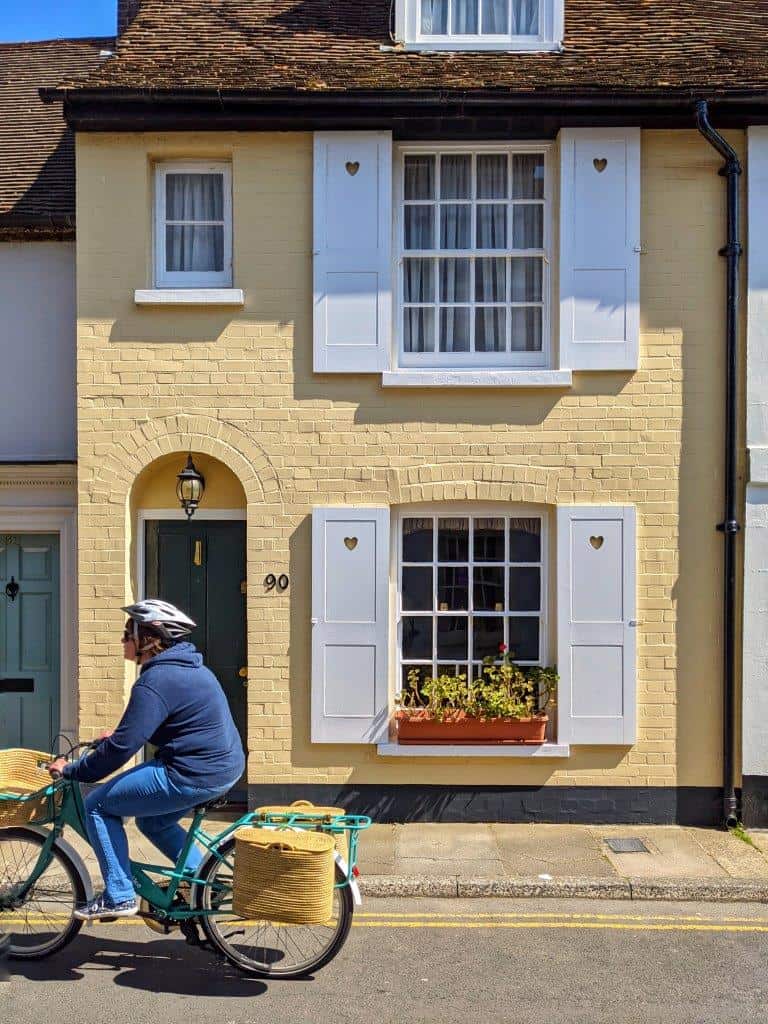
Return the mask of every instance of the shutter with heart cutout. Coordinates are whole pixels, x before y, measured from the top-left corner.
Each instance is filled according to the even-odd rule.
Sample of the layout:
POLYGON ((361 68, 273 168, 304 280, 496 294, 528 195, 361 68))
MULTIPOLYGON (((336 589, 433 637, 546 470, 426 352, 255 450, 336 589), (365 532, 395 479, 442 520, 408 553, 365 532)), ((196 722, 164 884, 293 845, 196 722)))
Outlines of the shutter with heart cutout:
POLYGON ((388 368, 392 317, 392 132, 317 132, 314 137, 314 372, 347 373, 376 372, 388 368))
POLYGON ((560 742, 578 744, 628 745, 636 742, 636 514, 634 506, 560 506, 557 511, 558 670, 560 677, 558 693, 560 742))
POLYGON ((575 370, 634 370, 638 369, 640 320, 641 134, 638 128, 573 128, 560 131, 561 180, 560 235, 560 366, 575 370))
POLYGON ((321 507, 313 510, 312 533, 312 643, 311 739, 319 743, 377 743, 386 739, 388 730, 389 541, 390 519, 388 508, 321 507))

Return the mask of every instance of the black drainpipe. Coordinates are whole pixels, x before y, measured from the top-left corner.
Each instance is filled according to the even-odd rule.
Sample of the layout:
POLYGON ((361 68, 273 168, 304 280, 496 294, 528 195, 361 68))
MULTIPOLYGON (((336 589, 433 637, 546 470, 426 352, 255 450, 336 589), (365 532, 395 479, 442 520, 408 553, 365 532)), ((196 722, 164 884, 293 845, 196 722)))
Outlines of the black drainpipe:
POLYGON ((695 113, 698 130, 726 161, 719 174, 727 179, 727 244, 719 251, 727 260, 726 364, 725 447, 725 520, 716 527, 724 536, 724 555, 723 680, 724 684, 723 745, 723 820, 725 827, 734 827, 740 821, 740 809, 735 787, 735 695, 736 651, 737 535, 742 527, 737 519, 737 419, 739 295, 739 272, 742 247, 740 240, 740 181, 742 167, 736 153, 726 140, 710 125, 707 101, 696 102, 695 113))

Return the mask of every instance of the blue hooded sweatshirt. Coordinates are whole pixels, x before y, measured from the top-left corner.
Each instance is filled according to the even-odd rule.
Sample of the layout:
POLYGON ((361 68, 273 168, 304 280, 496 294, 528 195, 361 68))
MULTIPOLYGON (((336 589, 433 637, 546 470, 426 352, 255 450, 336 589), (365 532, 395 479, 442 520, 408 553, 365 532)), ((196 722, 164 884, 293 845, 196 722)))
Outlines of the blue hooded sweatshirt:
POLYGON ((227 788, 233 785, 244 772, 245 759, 240 738, 225 695, 215 675, 203 665, 202 656, 191 643, 181 642, 152 658, 142 666, 140 675, 133 687, 127 708, 114 734, 100 743, 97 749, 64 768, 64 776, 86 783, 97 782, 122 767, 148 742, 158 747, 154 758, 164 764, 172 782, 204 788, 227 788))

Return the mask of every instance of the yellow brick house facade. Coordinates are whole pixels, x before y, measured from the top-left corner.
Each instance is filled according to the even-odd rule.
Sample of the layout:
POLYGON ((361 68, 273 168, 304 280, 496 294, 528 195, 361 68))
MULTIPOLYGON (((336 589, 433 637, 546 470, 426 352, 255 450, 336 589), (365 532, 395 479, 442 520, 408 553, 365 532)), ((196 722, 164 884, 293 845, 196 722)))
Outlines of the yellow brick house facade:
MULTIPOLYGON (((246 626, 243 666, 227 692, 242 691, 248 798, 342 801, 381 820, 717 821, 723 784, 722 516, 724 241, 722 158, 695 129, 692 117, 670 128, 639 107, 622 124, 553 123, 551 109, 536 135, 530 114, 439 136, 434 118, 390 124, 281 115, 277 127, 243 114, 233 129, 201 109, 198 127, 186 128, 157 101, 157 124, 145 112, 119 111, 119 89, 105 80, 90 87, 110 94, 114 111, 89 124, 87 94, 66 96, 77 133, 79 730, 89 736, 119 718, 134 676, 119 659, 120 606, 169 584, 170 551, 183 527, 175 478, 190 453, 206 481, 204 500, 186 528, 244 522, 245 577, 208 585, 206 615, 237 585, 246 626), (488 530, 508 538, 498 558, 504 595, 485 629, 525 653, 521 660, 559 667, 562 691, 544 745, 427 748, 399 744, 393 722, 395 696, 409 667, 477 662, 483 651, 478 617, 481 581, 498 580, 493 566, 476 567, 488 530), (437 331, 438 349, 445 324, 457 341, 462 303, 471 308, 479 353, 481 320, 488 330, 491 287, 476 269, 472 297, 449 284, 450 231, 461 231, 460 156, 475 176, 465 206, 478 268, 496 250, 525 252, 530 272, 540 283, 521 320, 516 263, 493 322, 507 325, 507 353, 515 352, 515 323, 543 335, 541 361, 423 359, 430 346, 407 345, 402 332, 437 331), (232 275, 185 288, 172 278, 169 206, 158 212, 160 173, 220 175, 224 200, 209 218, 232 275), (493 197, 507 205, 511 232, 533 194, 497 194, 479 167, 547 167, 541 193, 543 244, 480 241, 493 197), (592 285, 608 334, 597 338, 577 369, 568 354, 568 288, 563 279, 612 281, 637 267, 639 303, 625 290, 617 339, 613 285, 592 285), (438 262, 416 286, 401 276, 419 229, 407 206, 435 207, 438 262), (577 600, 620 603, 620 639, 580 641, 577 600), (635 208, 639 230, 624 267, 598 249, 617 214, 628 237, 635 208), (370 157, 378 172, 373 211, 356 205, 366 186, 370 157), (342 299, 326 310, 319 272, 335 275, 342 299), (353 261, 337 265, 329 238, 343 229, 353 261), (428 536, 436 555, 408 555, 410 531, 428 536), (405 594, 405 576, 435 591, 434 605, 405 594), (373 323, 375 353, 356 349, 358 324, 373 323), (536 534, 534 554, 514 555, 519 531, 536 534), (564 673, 564 652, 588 645, 564 673), (582 221, 591 201, 597 243, 582 221), (598 245, 596 271, 579 247, 598 245), (535 599, 512 596, 519 585, 533 587, 535 599)), ((141 10, 110 63, 133 59, 140 43, 141 10)), ((745 155, 745 132, 724 133, 740 157, 745 155)), ((205 540, 205 557, 213 560, 214 539, 205 540)))

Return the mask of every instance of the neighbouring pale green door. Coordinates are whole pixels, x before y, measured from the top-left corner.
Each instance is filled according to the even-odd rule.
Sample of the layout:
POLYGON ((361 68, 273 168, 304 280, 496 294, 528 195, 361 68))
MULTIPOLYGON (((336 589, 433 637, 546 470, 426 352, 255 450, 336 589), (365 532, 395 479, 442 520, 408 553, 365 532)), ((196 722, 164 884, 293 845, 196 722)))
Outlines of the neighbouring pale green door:
MULTIPOLYGON (((203 656, 205 662, 218 678, 226 695, 245 750, 247 733, 247 670, 245 581, 246 577, 246 523, 239 521, 211 521, 192 519, 190 523, 178 521, 148 521, 146 525, 146 596, 169 601, 189 614, 198 625, 191 638, 203 656)), ((245 799, 245 788, 234 791, 233 797, 245 799)))
POLYGON ((52 750, 53 741, 59 731, 60 701, 59 544, 58 535, 0 533, 0 747, 25 747, 47 752, 52 750))

